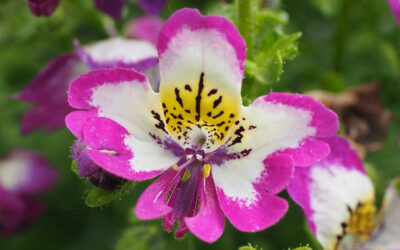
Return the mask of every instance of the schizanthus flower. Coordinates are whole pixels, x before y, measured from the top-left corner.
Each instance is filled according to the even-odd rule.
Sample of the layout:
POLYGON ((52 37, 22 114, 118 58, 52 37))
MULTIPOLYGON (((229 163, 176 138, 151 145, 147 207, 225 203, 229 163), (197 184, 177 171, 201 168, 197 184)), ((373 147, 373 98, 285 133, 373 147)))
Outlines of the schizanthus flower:
POLYGON ((224 229, 226 216, 237 229, 248 232, 260 231, 278 222, 289 206, 286 201, 276 196, 288 184, 295 166, 307 166, 325 157, 329 152, 329 145, 318 139, 334 135, 338 126, 337 116, 318 102, 305 95, 273 93, 261 97, 248 107, 243 107, 240 93, 246 52, 245 43, 234 25, 224 18, 216 16, 202 16, 197 10, 183 9, 172 15, 163 28, 159 36, 158 49, 161 82, 159 92, 154 92, 145 76, 130 69, 96 70, 81 76, 72 83, 69 92, 69 104, 78 110, 71 113, 66 117, 67 127, 88 146, 88 154, 94 162, 108 172, 129 180, 144 180, 153 178, 163 173, 157 180, 146 189, 137 202, 135 213, 141 219, 164 218, 164 226, 170 232, 176 220, 180 222, 175 236, 180 237, 189 230, 203 241, 212 242, 220 237, 224 229))
POLYGON ((6 236, 32 223, 43 211, 43 205, 35 200, 36 196, 52 188, 57 178, 57 174, 45 158, 35 153, 27 151, 13 151, 0 161, 0 236, 6 236))
POLYGON ((353 250, 357 249, 367 250, 384 249, 391 250, 400 249, 400 198, 392 184, 387 190, 379 215, 375 205, 375 191, 371 181, 367 175, 360 159, 344 138, 333 137, 326 140, 332 149, 328 157, 308 168, 296 168, 292 182, 288 188, 289 194, 302 208, 307 218, 309 227, 325 250, 353 250))

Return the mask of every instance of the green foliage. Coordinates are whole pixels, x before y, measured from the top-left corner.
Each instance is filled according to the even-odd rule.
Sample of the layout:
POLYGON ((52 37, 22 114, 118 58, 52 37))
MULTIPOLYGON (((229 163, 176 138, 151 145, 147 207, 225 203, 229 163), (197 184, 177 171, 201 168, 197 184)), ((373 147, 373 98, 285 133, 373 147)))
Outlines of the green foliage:
POLYGON ((77 161, 74 161, 74 159, 71 163, 71 170, 74 174, 78 176, 78 165, 77 161))
POLYGON ((95 187, 92 188, 88 194, 85 200, 85 202, 87 206, 95 208, 96 207, 100 207, 104 206, 108 204, 117 198, 121 197, 127 190, 132 184, 132 182, 126 182, 120 189, 112 191, 109 191, 95 187))
POLYGON ((400 196, 400 179, 394 182, 396 183, 394 184, 399 196, 400 196))
POLYGON ((298 247, 292 250, 312 250, 312 248, 304 246, 300 247, 298 247))
POLYGON ((156 225, 134 225, 125 230, 122 236, 118 241, 116 245, 115 250, 134 250, 138 249, 143 250, 162 249, 166 249, 166 243, 160 232, 160 226, 156 225))
POLYGON ((242 246, 237 249, 239 250, 256 250, 258 249, 254 247, 249 244, 250 245, 244 246, 242 246))

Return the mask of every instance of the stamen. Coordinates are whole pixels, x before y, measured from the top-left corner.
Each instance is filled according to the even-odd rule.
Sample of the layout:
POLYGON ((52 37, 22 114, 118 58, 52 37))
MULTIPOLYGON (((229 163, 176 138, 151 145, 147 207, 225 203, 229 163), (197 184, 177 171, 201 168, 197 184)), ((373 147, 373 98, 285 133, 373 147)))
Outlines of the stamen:
POLYGON ((189 160, 193 158, 193 155, 191 154, 189 155, 188 155, 185 157, 189 160))
POLYGON ((202 170, 202 174, 204 178, 208 178, 210 174, 211 169, 211 165, 207 163, 208 164, 204 164, 202 170))
POLYGON ((200 161, 203 159, 203 156, 199 154, 196 154, 196 159, 200 161))
POLYGON ((180 184, 184 184, 186 181, 190 179, 191 175, 189 170, 187 169, 186 169, 181 179, 180 184))
POLYGON ((172 168, 173 170, 178 171, 178 165, 176 164, 172 166, 172 168))

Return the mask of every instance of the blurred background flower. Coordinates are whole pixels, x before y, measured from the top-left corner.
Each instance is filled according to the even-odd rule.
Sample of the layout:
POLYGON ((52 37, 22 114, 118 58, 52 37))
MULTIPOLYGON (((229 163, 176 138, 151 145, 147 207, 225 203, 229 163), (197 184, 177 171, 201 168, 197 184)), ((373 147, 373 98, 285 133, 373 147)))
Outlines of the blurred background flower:
POLYGON ((58 177, 57 173, 47 160, 42 156, 36 153, 29 151, 16 150, 9 153, 4 158, 0 160, 0 236, 6 236, 33 223, 44 210, 44 206, 41 202, 37 201, 37 196, 50 190, 54 185, 58 177))

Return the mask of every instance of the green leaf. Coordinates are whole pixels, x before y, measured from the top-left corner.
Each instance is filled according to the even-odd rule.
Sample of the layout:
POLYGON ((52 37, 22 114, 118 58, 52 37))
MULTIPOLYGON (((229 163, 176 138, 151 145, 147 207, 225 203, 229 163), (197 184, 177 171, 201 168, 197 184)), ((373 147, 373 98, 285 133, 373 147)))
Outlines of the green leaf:
POLYGON ((266 37, 264 41, 260 46, 260 47, 257 51, 254 61, 247 60, 245 69, 247 74, 252 77, 258 82, 265 85, 277 83, 280 79, 280 77, 283 72, 283 65, 285 60, 289 60, 294 58, 298 51, 297 44, 297 40, 301 37, 301 33, 295 33, 290 35, 282 34, 269 34, 270 37, 266 37))
POLYGON ((334 15, 338 12, 340 5, 340 0, 310 0, 311 3, 324 15, 329 17, 334 15))
POLYGON ((71 164, 71 171, 77 175, 78 177, 78 166, 77 161, 75 161, 73 160, 71 164))
POLYGON ((292 250, 312 250, 312 248, 304 246, 300 247, 298 247, 292 250))
POLYGON ((126 189, 130 186, 132 182, 126 182, 120 189, 112 191, 109 191, 95 187, 90 191, 85 200, 86 205, 90 207, 101 207, 106 205, 110 203, 110 202, 124 194, 126 189))
POLYGON ((165 241, 162 236, 160 232, 160 225, 152 225, 146 224, 144 225, 134 225, 129 228, 124 232, 122 236, 119 240, 116 245, 115 250, 134 250, 139 249, 143 250, 158 249, 166 249, 165 241))
POLYGON ((251 246, 252 245, 247 245, 249 246, 243 246, 239 247, 239 249, 237 250, 258 250, 256 248, 251 246))

